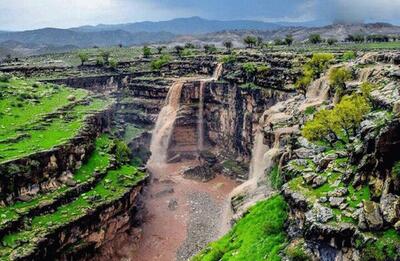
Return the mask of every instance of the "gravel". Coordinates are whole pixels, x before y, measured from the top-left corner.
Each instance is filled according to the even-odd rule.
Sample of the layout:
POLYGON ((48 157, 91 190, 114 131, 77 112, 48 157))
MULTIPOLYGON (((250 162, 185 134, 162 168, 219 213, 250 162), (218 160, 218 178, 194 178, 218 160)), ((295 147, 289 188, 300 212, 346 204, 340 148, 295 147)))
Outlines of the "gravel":
POLYGON ((190 214, 186 241, 180 246, 177 252, 177 261, 186 261, 204 248, 209 243, 217 238, 220 224, 220 219, 222 211, 221 206, 214 201, 207 193, 197 192, 189 194, 190 214))

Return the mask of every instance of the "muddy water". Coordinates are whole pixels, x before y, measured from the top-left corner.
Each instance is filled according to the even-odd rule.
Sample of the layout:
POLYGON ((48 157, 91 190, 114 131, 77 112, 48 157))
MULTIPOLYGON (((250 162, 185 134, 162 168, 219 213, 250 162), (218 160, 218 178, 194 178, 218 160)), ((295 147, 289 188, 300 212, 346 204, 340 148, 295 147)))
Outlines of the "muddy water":
MULTIPOLYGON (((129 257, 130 260, 151 261, 155 260, 168 261, 177 260, 177 251, 186 246, 191 239, 186 236, 195 233, 201 233, 201 231, 189 231, 190 227, 193 209, 193 205, 203 203, 201 202, 193 202, 193 194, 198 193, 202 193, 212 200, 215 208, 208 208, 201 210, 208 212, 201 215, 217 216, 220 220, 214 220, 218 225, 222 223, 222 215, 219 214, 226 199, 237 183, 223 176, 219 176, 210 182, 204 183, 182 178, 181 171, 185 168, 191 165, 198 164, 195 162, 188 162, 184 163, 176 164, 152 165, 148 166, 152 174, 152 180, 145 195, 146 209, 145 220, 142 227, 143 231, 141 240, 137 249, 132 251, 129 257)), ((219 231, 215 231, 213 238, 205 238, 210 241, 215 239, 219 231)), ((208 237, 208 235, 200 235, 200 237, 208 237)), ((205 219, 204 222, 210 222, 205 219)))

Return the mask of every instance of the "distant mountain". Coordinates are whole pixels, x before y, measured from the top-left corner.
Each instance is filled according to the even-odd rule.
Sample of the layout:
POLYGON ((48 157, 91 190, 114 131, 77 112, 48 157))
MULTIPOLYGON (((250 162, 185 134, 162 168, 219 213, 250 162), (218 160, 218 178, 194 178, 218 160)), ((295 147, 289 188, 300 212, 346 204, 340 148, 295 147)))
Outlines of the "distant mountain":
POLYGON ((258 21, 244 20, 233 20, 229 21, 209 20, 198 17, 191 17, 187 18, 180 18, 167 21, 151 22, 141 22, 124 24, 108 25, 102 24, 95 26, 84 26, 75 28, 71 28, 71 30, 79 32, 96 32, 108 30, 123 30, 131 33, 144 32, 168 32, 181 35, 192 34, 200 34, 209 33, 227 30, 275 30, 283 27, 282 25, 258 21))
POLYGON ((64 46, 65 45, 72 45, 80 47, 103 46, 108 46, 120 44, 127 45, 143 44, 149 42, 160 42, 169 41, 175 37, 172 33, 162 32, 157 33, 149 32, 132 33, 121 30, 90 32, 79 32, 67 29, 45 28, 42 29, 18 32, 6 32, 0 33, 0 42, 11 41, 15 41, 27 44, 40 44, 64 46))

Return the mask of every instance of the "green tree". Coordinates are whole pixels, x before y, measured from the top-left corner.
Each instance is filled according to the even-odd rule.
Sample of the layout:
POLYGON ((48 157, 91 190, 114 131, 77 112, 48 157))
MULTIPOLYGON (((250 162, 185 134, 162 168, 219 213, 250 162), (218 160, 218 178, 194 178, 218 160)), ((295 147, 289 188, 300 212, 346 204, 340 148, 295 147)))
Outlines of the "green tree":
POLYGON ((350 70, 345 67, 335 67, 335 68, 330 69, 328 79, 329 77, 329 83, 331 87, 333 87, 336 93, 338 98, 340 99, 343 94, 346 87, 346 82, 352 79, 352 74, 350 70))
POLYGON ((232 47, 233 49, 233 45, 232 41, 225 41, 223 44, 226 49, 230 52, 231 52, 232 47))
POLYGON ((197 47, 192 43, 186 43, 185 46, 186 49, 194 49, 197 47))
POLYGON ((163 50, 167 48, 164 46, 158 46, 156 47, 157 51, 158 54, 162 54, 163 50))
POLYGON ((245 44, 246 44, 248 48, 252 48, 256 46, 257 42, 257 37, 253 36, 246 36, 243 40, 245 44))
POLYGON ((290 35, 286 35, 285 40, 286 45, 290 46, 292 45, 294 40, 293 36, 289 34, 290 35))
POLYGON ((375 90, 378 86, 375 84, 369 82, 365 82, 361 84, 360 89, 360 90, 362 94, 365 98, 370 99, 371 97, 371 92, 375 90))
POLYGON ((169 63, 172 59, 172 57, 171 56, 167 54, 162 54, 160 58, 157 59, 152 61, 151 64, 151 68, 154 70, 159 70, 165 65, 169 63))
POLYGON ((142 50, 143 52, 143 57, 145 58, 149 58, 152 54, 151 48, 145 45, 142 50))
POLYGON ((334 45, 338 42, 338 40, 334 38, 331 38, 327 39, 328 46, 329 45, 331 46, 334 45))
POLYGON ((249 63, 244 63, 242 66, 242 68, 246 75, 246 81, 253 81, 257 71, 257 67, 255 63, 251 62, 247 62, 249 63))
POLYGON ((181 57, 182 56, 182 52, 184 49, 184 47, 179 45, 176 45, 174 48, 176 53, 178 57, 181 57))
POLYGON ((357 57, 356 53, 353 51, 347 51, 343 54, 342 58, 344 61, 348 61, 353 60, 357 57))
POLYGON ((327 69, 330 63, 334 58, 334 55, 329 53, 314 53, 311 59, 306 65, 306 67, 310 67, 308 68, 313 72, 314 78, 316 78, 320 77, 323 72, 327 69))
POLYGON ((277 38, 278 39, 274 39, 274 45, 277 46, 284 45, 285 43, 286 42, 281 39, 277 38))
POLYGON ((207 44, 203 47, 204 49, 206 54, 215 54, 217 51, 217 49, 215 45, 211 44, 207 44))
POLYGON ((312 34, 310 35, 309 36, 309 42, 313 44, 318 44, 322 42, 322 38, 321 38, 320 34, 312 34))
POLYGON ((110 68, 115 69, 116 69, 118 65, 118 61, 116 59, 112 58, 110 59, 109 60, 109 64, 110 68))
POLYGON ((120 140, 114 140, 112 144, 110 149, 111 153, 115 155, 116 162, 119 166, 129 162, 130 160, 130 152, 129 148, 124 141, 120 140))
POLYGON ((349 96, 345 96, 333 109, 329 110, 324 109, 316 113, 314 118, 305 124, 302 130, 302 135, 309 140, 313 142, 318 141, 323 141, 328 142, 331 146, 338 141, 344 144, 350 141, 350 137, 355 135, 357 129, 367 113, 371 110, 371 108, 368 102, 363 96, 357 95, 353 95, 349 96))
POLYGON ((100 53, 100 55, 103 61, 103 65, 104 64, 108 65, 109 63, 110 55, 111 55, 109 51, 102 50, 100 53))

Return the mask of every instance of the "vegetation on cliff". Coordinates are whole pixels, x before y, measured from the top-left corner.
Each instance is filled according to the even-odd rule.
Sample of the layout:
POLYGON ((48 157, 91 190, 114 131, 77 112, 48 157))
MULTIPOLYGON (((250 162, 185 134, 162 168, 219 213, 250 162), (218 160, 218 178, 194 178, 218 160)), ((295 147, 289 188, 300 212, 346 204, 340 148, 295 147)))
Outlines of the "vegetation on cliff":
POLYGON ((279 252, 284 248, 286 241, 286 235, 284 231, 284 226, 287 216, 287 206, 282 196, 276 196, 260 202, 249 210, 249 212, 240 220, 237 223, 227 235, 217 241, 212 243, 191 260, 196 261, 239 260, 280 260, 279 252))

